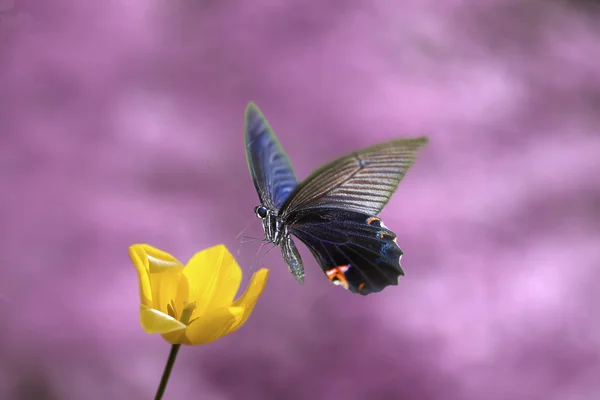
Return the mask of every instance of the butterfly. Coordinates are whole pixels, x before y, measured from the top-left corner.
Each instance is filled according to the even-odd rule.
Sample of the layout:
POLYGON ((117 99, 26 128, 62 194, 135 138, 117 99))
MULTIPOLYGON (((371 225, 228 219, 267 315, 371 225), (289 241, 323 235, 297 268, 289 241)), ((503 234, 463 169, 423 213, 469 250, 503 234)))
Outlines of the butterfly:
POLYGON ((387 228, 378 216, 396 190, 399 183, 415 160, 418 150, 428 143, 427 137, 397 139, 372 146, 343 156, 317 169, 302 182, 298 181, 290 161, 264 116, 257 106, 251 102, 245 110, 245 141, 247 162, 260 202, 254 209, 256 216, 261 219, 266 241, 281 247, 283 258, 295 279, 304 284, 304 266, 299 252, 292 237, 298 238, 311 252, 330 281, 354 293, 364 295, 379 292, 389 285, 397 285, 399 276, 405 275, 400 263, 403 253, 396 241, 396 234, 387 228))

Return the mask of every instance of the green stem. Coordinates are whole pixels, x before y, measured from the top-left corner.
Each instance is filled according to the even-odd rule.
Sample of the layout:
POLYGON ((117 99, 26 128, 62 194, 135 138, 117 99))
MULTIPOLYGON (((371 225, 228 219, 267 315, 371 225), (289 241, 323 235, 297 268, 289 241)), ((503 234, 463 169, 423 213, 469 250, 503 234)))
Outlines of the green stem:
POLYGON ((161 380, 155 396, 154 400, 161 400, 165 391, 170 375, 178 353, 179 349, 181 346, 180 344, 172 345, 168 358, 167 362, 165 366, 161 380))

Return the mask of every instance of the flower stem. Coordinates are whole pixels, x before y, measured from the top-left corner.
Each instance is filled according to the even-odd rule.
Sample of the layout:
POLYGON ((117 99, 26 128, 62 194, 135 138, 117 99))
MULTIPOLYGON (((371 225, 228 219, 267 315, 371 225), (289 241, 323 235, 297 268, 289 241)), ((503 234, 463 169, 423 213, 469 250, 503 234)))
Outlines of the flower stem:
POLYGON ((155 396, 154 400, 161 400, 165 391, 170 375, 178 353, 179 349, 181 346, 180 344, 172 345, 168 358, 167 362, 165 366, 161 380, 155 396))

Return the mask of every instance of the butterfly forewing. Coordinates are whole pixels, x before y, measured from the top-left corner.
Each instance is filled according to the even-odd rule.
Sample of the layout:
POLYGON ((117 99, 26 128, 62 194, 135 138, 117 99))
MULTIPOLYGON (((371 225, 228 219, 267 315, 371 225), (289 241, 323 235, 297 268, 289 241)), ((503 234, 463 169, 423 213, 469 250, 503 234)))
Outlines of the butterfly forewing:
POLYGON ((312 208, 337 208, 350 210, 369 215, 378 215, 397 188, 399 183, 415 160, 418 150, 429 141, 426 137, 410 139, 399 139, 379 144, 344 156, 318 169, 297 187, 294 193, 282 207, 281 213, 283 216, 297 210, 304 210, 312 208))
POLYGON ((254 103, 250 103, 246 109, 245 118, 245 140, 247 161, 250 172, 262 205, 272 210, 278 210, 297 186, 298 182, 288 157, 278 141, 264 116, 254 103))

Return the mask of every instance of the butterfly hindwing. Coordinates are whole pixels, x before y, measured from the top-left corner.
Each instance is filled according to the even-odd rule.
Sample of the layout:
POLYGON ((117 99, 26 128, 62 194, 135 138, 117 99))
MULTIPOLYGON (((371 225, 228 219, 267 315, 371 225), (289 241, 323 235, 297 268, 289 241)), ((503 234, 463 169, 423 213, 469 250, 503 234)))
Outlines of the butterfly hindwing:
POLYGON ((262 205, 272 210, 278 210, 297 186, 298 182, 289 159, 277 139, 264 116, 254 103, 250 103, 247 107, 245 115, 245 135, 246 155, 250 172, 262 205))
POLYGON ((397 285, 399 276, 404 275, 400 262, 402 251, 396 243, 396 235, 384 226, 380 218, 359 212, 332 208, 320 208, 316 210, 306 210, 290 215, 288 225, 289 232, 299 238, 310 250, 327 276, 332 282, 342 286, 354 293, 365 295, 383 290, 386 286, 397 285))

